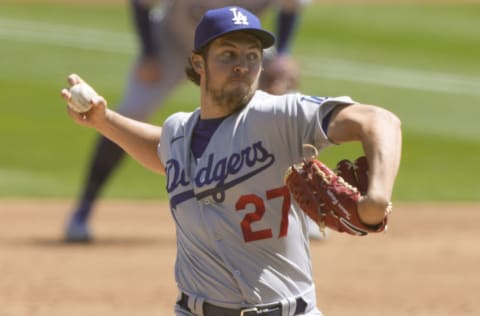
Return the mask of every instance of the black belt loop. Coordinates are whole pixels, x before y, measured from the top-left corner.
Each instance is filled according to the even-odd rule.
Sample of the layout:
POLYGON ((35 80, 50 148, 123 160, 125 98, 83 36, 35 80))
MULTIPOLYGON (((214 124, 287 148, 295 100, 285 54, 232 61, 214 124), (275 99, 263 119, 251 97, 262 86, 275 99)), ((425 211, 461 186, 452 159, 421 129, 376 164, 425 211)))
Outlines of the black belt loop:
MULTIPOLYGON (((204 316, 249 316, 253 315, 258 316, 282 316, 282 306, 280 303, 264 306, 257 309, 253 309, 250 311, 246 311, 250 308, 243 309, 243 315, 241 309, 230 309, 217 306, 204 302, 203 307, 204 316)), ((304 313, 308 304, 300 297, 296 299, 296 304, 295 315, 299 315, 304 313)), ((182 292, 180 299, 177 304, 188 311, 188 312, 192 312, 188 306, 188 302, 189 298, 188 295, 182 292)))
POLYGON ((176 303, 180 306, 185 309, 189 312, 191 312, 190 308, 188 306, 188 298, 190 298, 186 294, 182 292, 181 295, 181 296, 180 300, 176 303))
POLYGON ((304 313, 306 310, 307 305, 306 301, 300 297, 296 299, 296 307, 294 315, 297 315, 304 314, 304 313))

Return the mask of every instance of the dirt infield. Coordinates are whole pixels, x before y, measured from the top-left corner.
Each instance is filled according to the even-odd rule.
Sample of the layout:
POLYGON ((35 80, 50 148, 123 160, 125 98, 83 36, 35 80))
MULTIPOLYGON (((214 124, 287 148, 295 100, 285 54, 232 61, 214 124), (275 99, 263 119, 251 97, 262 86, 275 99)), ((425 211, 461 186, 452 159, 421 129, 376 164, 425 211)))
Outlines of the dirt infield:
MULTIPOLYGON (((72 201, 24 201, 0 200, 0 316, 94 316, 171 315, 176 293, 173 272, 175 245, 173 223, 166 204, 161 202, 102 201, 99 205, 93 223, 98 241, 89 245, 67 245, 61 242, 61 230, 72 201)), ((419 315, 438 316, 480 315, 478 296, 480 292, 480 229, 480 205, 404 205, 396 205, 388 234, 358 238, 337 234, 330 234, 327 242, 316 242, 312 244, 314 268, 319 305, 326 316, 419 315)))

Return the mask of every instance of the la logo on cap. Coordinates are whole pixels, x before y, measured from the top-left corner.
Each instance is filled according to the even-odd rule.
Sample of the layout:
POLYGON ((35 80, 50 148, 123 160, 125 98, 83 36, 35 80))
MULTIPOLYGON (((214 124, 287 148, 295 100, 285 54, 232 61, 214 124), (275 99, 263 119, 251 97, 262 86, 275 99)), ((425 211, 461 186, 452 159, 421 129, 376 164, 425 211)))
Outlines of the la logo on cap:
POLYGON ((195 52, 198 52, 213 40, 228 33, 239 31, 248 32, 260 40, 263 48, 271 47, 275 41, 274 35, 268 31, 263 29, 259 18, 249 11, 241 7, 235 6, 229 6, 206 11, 195 29, 194 44, 194 48, 195 52))
POLYGON ((237 8, 230 8, 230 10, 233 14, 233 16, 232 21, 237 25, 243 24, 244 25, 249 25, 248 21, 247 16, 243 15, 241 11, 237 11, 237 8))

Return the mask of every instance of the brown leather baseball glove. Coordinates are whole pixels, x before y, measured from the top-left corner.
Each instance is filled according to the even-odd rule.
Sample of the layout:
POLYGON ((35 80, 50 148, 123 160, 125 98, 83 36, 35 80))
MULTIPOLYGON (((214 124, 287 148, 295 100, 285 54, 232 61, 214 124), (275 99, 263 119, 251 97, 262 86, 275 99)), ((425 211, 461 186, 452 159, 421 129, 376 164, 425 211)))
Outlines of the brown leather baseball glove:
POLYGON ((368 184, 368 165, 366 157, 362 156, 352 162, 346 159, 339 162, 336 167, 336 173, 316 158, 305 159, 302 163, 290 166, 286 171, 285 182, 294 199, 304 212, 318 224, 321 230, 327 227, 333 230, 359 236, 363 236, 373 232, 380 232, 387 229, 387 220, 391 207, 388 207, 383 222, 377 225, 366 225, 360 219, 358 213, 358 203, 367 192, 368 184))

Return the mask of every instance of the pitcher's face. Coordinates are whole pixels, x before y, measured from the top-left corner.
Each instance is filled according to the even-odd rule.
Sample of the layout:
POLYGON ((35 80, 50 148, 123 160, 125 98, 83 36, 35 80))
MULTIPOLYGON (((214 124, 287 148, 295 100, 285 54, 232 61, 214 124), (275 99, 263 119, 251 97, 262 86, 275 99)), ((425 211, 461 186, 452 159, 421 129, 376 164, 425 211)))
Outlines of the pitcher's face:
POLYGON ((262 65, 262 49, 260 41, 254 36, 246 32, 239 31, 221 37, 213 41, 210 45, 207 55, 205 77, 205 89, 210 98, 220 105, 228 107, 234 111, 244 107, 256 91, 262 65))

